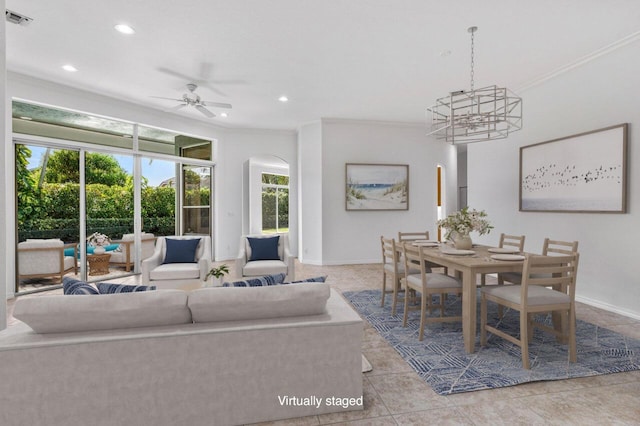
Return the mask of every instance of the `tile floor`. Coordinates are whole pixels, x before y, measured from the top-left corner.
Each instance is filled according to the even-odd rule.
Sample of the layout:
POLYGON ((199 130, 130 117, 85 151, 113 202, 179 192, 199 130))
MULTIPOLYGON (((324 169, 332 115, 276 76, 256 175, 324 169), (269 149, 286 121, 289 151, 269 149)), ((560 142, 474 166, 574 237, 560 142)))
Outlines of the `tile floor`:
MULTIPOLYGON (((335 425, 365 426, 448 424, 455 425, 600 425, 605 424, 640 425, 640 371, 558 381, 529 383, 511 387, 443 396, 437 395, 365 321, 363 352, 373 366, 373 371, 363 374, 365 410, 300 418, 258 424, 262 426, 335 425)), ((296 278, 328 275, 327 282, 340 291, 362 290, 380 287, 380 265, 315 266, 296 264, 296 278)), ((640 338, 640 321, 578 303, 577 314, 579 318, 636 338, 640 338)), ((8 303, 9 326, 17 321, 11 317, 14 301, 8 303)), ((132 284, 137 282, 137 276, 118 280, 132 284)), ((41 293, 23 297, 37 297, 41 293)))

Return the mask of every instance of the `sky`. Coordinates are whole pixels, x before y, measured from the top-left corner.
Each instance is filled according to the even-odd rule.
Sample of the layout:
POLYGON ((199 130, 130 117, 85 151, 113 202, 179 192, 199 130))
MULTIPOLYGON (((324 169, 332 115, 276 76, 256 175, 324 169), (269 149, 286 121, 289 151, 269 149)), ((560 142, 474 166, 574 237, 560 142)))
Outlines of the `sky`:
MULTIPOLYGON (((165 180, 175 176, 175 163, 168 161, 142 157, 142 175, 148 179, 149 186, 155 187, 165 180)), ((45 147, 29 146, 33 156, 29 159, 28 169, 32 169, 41 165, 42 159, 46 151, 45 147)), ((129 174, 133 174, 133 157, 124 155, 113 155, 123 169, 129 174)))

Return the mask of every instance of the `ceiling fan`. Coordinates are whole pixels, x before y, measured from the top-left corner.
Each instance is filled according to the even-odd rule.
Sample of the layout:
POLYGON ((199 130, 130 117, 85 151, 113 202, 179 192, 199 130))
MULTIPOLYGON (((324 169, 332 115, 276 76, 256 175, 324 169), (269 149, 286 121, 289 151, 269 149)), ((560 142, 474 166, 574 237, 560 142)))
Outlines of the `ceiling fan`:
POLYGON ((210 118, 212 118, 217 115, 205 107, 214 107, 231 109, 233 105, 226 103, 222 103, 202 100, 200 96, 195 92, 198 86, 194 83, 188 83, 186 86, 190 93, 184 93, 181 99, 153 96, 153 98, 176 101, 181 103, 171 109, 176 110, 189 106, 193 106, 204 115, 210 118))

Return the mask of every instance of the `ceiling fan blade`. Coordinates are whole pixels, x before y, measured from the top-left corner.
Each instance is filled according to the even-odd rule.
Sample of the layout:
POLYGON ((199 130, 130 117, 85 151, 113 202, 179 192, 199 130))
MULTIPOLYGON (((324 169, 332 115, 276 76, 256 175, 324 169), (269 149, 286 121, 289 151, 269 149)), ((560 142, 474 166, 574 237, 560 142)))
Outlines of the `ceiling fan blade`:
POLYGON ((201 82, 200 85, 202 87, 208 88, 210 90, 223 97, 227 97, 227 94, 212 86, 206 82, 201 82))
POLYGON ((208 109, 201 105, 195 105, 195 108, 199 110, 201 113, 210 118, 214 118, 216 115, 212 112, 208 110, 208 109))
POLYGON ((214 106, 220 108, 226 108, 231 109, 232 107, 232 105, 227 103, 223 103, 208 101, 201 101, 204 107, 205 106, 214 106))
POLYGON ((182 99, 170 98, 166 97, 154 96, 149 96, 152 98, 167 100, 169 100, 179 102, 184 102, 184 100, 182 99))
POLYGON ((210 80, 209 83, 214 84, 220 84, 239 85, 243 85, 248 83, 244 80, 238 79, 234 79, 236 80, 210 80))
POLYGON ((181 79, 187 81, 191 81, 199 83, 200 81, 184 74, 162 67, 160 67, 156 69, 161 72, 181 79))

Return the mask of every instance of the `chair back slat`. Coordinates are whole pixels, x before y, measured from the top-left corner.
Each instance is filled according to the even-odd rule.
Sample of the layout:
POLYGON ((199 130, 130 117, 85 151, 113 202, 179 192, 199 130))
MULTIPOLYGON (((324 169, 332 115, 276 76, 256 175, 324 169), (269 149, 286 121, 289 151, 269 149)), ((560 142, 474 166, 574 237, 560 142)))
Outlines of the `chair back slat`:
POLYGON ((519 251, 523 251, 524 249, 525 236, 523 235, 519 236, 509 235, 502 233, 500 237, 499 247, 504 248, 502 247, 508 246, 517 248, 519 251))
POLYGON ((555 254, 566 255, 571 255, 577 253, 578 249, 578 241, 569 242, 557 240, 552 240, 548 238, 545 238, 543 246, 543 255, 555 254))
POLYGON ((381 236, 382 254, 383 260, 383 264, 397 264, 398 260, 396 247, 394 239, 388 239, 381 236))
POLYGON ((523 300, 526 300, 527 288, 530 285, 540 285, 554 288, 555 290, 565 292, 574 301, 577 270, 579 255, 577 252, 570 255, 553 256, 527 255, 525 260, 523 269, 522 290, 523 300))
POLYGON ((420 247, 414 246, 406 242, 402 244, 402 250, 404 262, 405 275, 408 275, 410 270, 414 270, 419 268, 423 277, 425 274, 425 268, 420 247))
POLYGON ((428 240, 429 238, 429 231, 425 231, 423 232, 398 232, 398 241, 400 242, 409 241, 413 241, 421 239, 425 239, 428 240))

